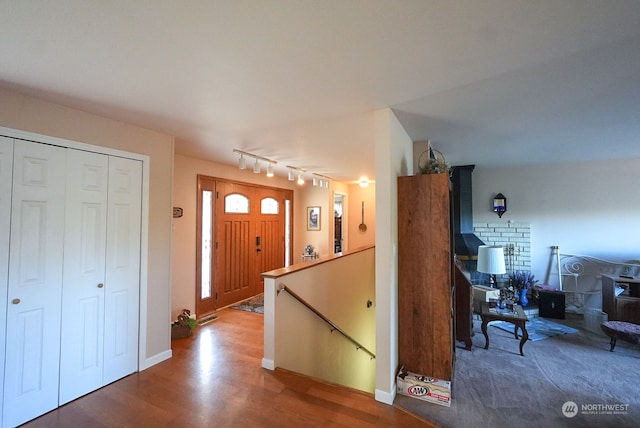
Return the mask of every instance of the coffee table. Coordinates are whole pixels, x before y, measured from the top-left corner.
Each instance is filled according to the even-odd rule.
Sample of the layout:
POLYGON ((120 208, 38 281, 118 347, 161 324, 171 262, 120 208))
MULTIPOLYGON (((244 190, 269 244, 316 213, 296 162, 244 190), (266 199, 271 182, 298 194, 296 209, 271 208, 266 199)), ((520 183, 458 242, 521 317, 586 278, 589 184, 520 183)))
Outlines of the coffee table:
POLYGON ((489 337, 487 331, 487 324, 491 321, 504 321, 514 324, 514 334, 516 339, 518 339, 518 329, 522 329, 522 336, 519 347, 521 356, 524 356, 523 347, 529 337, 526 328, 526 323, 528 319, 524 311, 520 305, 513 305, 513 311, 500 310, 495 308, 491 309, 488 302, 482 302, 480 316, 482 321, 481 328, 486 340, 485 349, 489 349, 489 337))

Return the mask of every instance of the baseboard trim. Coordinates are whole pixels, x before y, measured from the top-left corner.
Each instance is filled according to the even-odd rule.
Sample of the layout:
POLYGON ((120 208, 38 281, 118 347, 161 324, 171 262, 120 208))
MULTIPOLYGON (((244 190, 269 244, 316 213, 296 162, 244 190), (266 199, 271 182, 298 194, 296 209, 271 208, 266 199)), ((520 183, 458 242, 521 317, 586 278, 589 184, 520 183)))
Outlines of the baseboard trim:
POLYGON ((273 360, 264 358, 262 360, 262 367, 269 370, 275 370, 275 364, 273 360))
POLYGON ((390 392, 384 391, 377 389, 375 389, 375 400, 381 402, 385 404, 392 405, 395 399, 397 388, 396 384, 394 381, 393 390, 390 392))
POLYGON ((172 356, 172 351, 173 350, 169 349, 144 360, 140 368, 140 371, 144 370, 164 361, 170 359, 172 356))

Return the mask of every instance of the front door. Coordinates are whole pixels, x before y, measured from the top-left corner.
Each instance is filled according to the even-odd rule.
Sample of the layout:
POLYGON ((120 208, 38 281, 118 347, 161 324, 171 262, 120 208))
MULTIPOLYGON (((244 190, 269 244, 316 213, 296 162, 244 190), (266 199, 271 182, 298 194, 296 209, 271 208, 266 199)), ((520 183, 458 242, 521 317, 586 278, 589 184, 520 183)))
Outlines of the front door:
POLYGON ((210 177, 198 176, 198 192, 197 293, 196 311, 199 319, 218 309, 263 292, 263 280, 260 273, 285 266, 286 254, 289 250, 285 240, 286 234, 286 211, 287 201, 291 201, 292 192, 288 190, 271 188, 219 180, 210 177))

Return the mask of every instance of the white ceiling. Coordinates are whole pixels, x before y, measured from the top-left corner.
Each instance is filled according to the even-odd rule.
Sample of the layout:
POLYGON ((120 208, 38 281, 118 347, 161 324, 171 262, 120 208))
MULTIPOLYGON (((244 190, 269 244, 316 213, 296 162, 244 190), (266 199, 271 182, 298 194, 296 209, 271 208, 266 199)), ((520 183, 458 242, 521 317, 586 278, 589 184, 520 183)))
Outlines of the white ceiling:
POLYGON ((475 163, 478 167, 640 156, 640 2, 636 0, 321 0, 227 0, 223 1, 117 0, 14 1, 0 0, 0 85, 69 106, 177 136, 176 152, 225 163, 237 163, 234 147, 279 161, 276 172, 285 175, 284 165, 292 165, 342 180, 355 180, 361 175, 374 176, 373 110, 391 106, 413 140, 428 140, 454 164, 475 163))

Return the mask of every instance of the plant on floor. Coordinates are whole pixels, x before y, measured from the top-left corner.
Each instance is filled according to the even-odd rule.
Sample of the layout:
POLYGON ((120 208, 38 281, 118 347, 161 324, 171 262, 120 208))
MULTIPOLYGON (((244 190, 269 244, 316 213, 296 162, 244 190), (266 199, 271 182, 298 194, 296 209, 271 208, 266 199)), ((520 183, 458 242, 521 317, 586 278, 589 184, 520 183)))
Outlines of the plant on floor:
POLYGON ((198 324, 196 320, 192 318, 189 310, 184 308, 179 316, 178 314, 177 320, 172 324, 171 335, 172 339, 179 338, 187 337, 191 335, 193 330, 197 328, 198 324))

